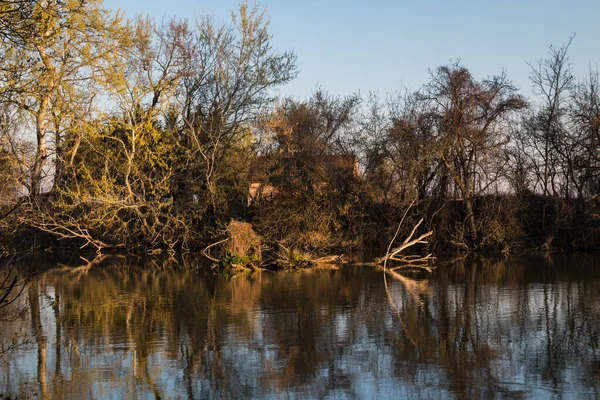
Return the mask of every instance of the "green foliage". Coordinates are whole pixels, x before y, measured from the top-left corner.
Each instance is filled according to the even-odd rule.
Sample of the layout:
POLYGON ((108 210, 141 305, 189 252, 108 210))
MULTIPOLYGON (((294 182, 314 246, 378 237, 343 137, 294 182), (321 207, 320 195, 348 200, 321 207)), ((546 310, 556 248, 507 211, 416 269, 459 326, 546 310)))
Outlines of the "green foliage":
POLYGON ((299 252, 292 250, 290 253, 289 259, 286 263, 282 263, 282 266, 286 269, 301 269, 306 268, 312 265, 309 259, 305 253, 299 252))
POLYGON ((218 263, 218 268, 221 270, 228 269, 234 267, 246 267, 244 268, 258 267, 261 261, 254 255, 241 255, 234 253, 228 251, 222 259, 218 263))

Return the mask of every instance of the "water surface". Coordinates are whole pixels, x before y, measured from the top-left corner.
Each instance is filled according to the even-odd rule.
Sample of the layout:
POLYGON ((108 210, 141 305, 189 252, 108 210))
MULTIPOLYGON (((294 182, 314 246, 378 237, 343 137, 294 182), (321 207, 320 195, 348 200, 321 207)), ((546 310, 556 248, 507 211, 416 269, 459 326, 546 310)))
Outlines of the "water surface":
POLYGON ((440 261, 433 273, 402 271, 387 274, 373 267, 345 265, 337 269, 308 270, 300 272, 263 272, 228 278, 175 261, 143 261, 112 257, 94 264, 33 260, 27 261, 37 269, 36 277, 20 299, 26 310, 11 321, 0 322, 0 339, 5 346, 16 337, 32 339, 0 359, 0 396, 50 398, 180 398, 184 399, 225 398, 359 398, 600 398, 600 256, 590 254, 487 259, 479 258, 440 261))

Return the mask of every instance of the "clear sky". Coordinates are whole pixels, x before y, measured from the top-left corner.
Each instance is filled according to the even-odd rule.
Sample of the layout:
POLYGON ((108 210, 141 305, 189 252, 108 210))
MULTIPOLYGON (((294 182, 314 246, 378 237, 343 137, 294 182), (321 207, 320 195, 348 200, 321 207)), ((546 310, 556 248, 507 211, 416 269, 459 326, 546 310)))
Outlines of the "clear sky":
MULTIPOLYGON (((405 0, 263 0, 258 4, 266 9, 276 49, 295 51, 300 71, 298 78, 281 90, 281 95, 308 96, 318 86, 332 94, 343 95, 376 91, 382 96, 403 86, 416 90, 428 80, 428 70, 458 58, 477 78, 500 73, 503 68, 525 96, 531 94, 528 62, 534 62, 547 55, 549 45, 561 46, 572 34, 576 35, 569 52, 576 76, 582 76, 600 64, 600 0, 441 0, 435 1, 405 0)), ((231 10, 238 8, 239 0, 105 0, 105 5, 111 8, 121 8, 130 16, 141 13, 150 15, 158 20, 164 17, 178 16, 191 18, 207 13, 222 21, 229 20, 231 10)))

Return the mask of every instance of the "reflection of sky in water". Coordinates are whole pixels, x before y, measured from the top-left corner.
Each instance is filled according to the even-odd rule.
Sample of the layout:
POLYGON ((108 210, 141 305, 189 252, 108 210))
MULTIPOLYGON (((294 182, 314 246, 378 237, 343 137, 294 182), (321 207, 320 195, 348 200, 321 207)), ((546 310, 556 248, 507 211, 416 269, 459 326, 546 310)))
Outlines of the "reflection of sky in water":
MULTIPOLYGON (((384 288, 382 272, 373 268, 345 266, 338 271, 309 271, 298 273, 267 273, 230 280, 183 270, 146 271, 120 261, 98 265, 83 276, 48 271, 39 277, 41 330, 36 335, 46 337, 45 354, 36 343, 10 354, 0 368, 0 392, 51 398, 207 398, 392 398, 487 397, 495 394, 519 398, 540 397, 591 398, 600 396, 600 314, 600 271, 585 267, 592 257, 574 260, 564 257, 548 266, 537 260, 461 262, 440 268, 432 275, 404 275, 403 280, 388 276, 389 298, 384 288), (45 386, 39 381, 40 361, 45 356, 45 386)), ((24 332, 31 332, 33 316, 29 311, 18 321, 0 324, 0 334, 4 341, 22 326, 24 332)))

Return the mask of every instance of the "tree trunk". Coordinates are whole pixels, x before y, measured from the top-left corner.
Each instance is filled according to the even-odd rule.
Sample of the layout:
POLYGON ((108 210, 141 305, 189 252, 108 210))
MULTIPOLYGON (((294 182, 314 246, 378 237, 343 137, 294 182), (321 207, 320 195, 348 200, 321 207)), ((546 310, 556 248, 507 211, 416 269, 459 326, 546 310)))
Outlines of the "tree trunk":
POLYGON ((466 221, 469 232, 469 237, 470 245, 474 247, 478 246, 478 237, 475 223, 475 219, 473 209, 473 199, 469 197, 470 198, 465 198, 464 202, 464 206, 466 214, 466 221))
POLYGON ((46 128, 47 123, 46 118, 50 103, 50 96, 46 93, 41 99, 39 108, 36 117, 36 134, 37 144, 35 160, 31 172, 31 189, 30 193, 32 197, 37 197, 41 194, 42 188, 43 171, 48 155, 47 151, 46 128))
MULTIPOLYGON (((39 55, 46 70, 46 76, 42 79, 40 91, 40 101, 38 109, 35 115, 36 119, 36 129, 37 147, 35 161, 31 173, 31 194, 34 198, 39 196, 42 191, 43 170, 48 156, 46 132, 47 128, 47 119, 50 109, 53 92, 56 86, 56 74, 50 58, 43 46, 37 44, 36 48, 39 55)), ((48 35, 48 32, 43 33, 48 35)))

